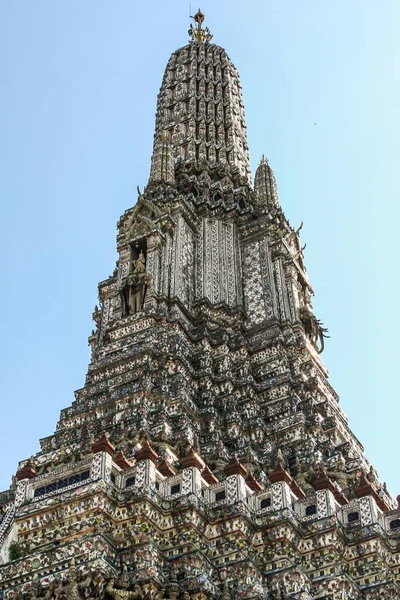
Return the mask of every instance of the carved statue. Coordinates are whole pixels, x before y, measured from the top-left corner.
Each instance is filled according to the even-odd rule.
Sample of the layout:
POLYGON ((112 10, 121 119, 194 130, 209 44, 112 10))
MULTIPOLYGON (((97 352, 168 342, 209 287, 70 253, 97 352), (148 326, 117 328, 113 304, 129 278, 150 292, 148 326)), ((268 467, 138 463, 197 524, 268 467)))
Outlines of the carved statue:
POLYGON ((376 484, 378 481, 377 474, 373 466, 371 465, 369 469, 369 472, 367 473, 366 478, 368 481, 368 482, 372 484, 376 484))
POLYGON ((140 597, 144 600, 164 600, 165 598, 165 589, 157 590, 153 589, 153 585, 149 584, 144 584, 142 593, 140 597))
POLYGON ((52 600, 61 598, 66 597, 65 590, 64 591, 63 581, 60 579, 55 579, 50 585, 43 597, 44 597, 45 600, 52 600))
POLYGON ((146 273, 146 258, 143 250, 140 250, 138 258, 136 260, 132 260, 131 267, 128 275, 122 278, 119 288, 119 294, 121 299, 122 309, 122 315, 125 316, 135 314, 142 309, 147 288, 151 280, 151 276, 146 273))
POLYGON ((322 353, 324 349, 324 339, 329 337, 327 334, 327 328, 324 328, 320 320, 317 319, 313 313, 310 307, 306 305, 300 308, 300 318, 303 324, 305 332, 310 341, 314 346, 317 349, 318 353, 322 353), (318 348, 318 342, 320 345, 318 348))
POLYGON ((93 573, 88 572, 86 576, 79 584, 79 588, 81 595, 89 600, 94 600, 94 598, 101 598, 103 593, 104 585, 105 581, 101 570, 98 566, 93 573))
MULTIPOLYGON (((81 600, 81 598, 78 587, 78 572, 75 565, 75 561, 73 560, 67 575, 66 584, 62 592, 61 597, 65 597, 69 600, 81 600)), ((60 594, 57 595, 60 597, 60 594)))
POLYGON ((305 491, 312 488, 310 484, 311 469, 307 465, 303 465, 300 461, 296 455, 295 464, 296 471, 295 474, 295 479, 297 484, 305 491))
POLYGON ((282 452, 280 448, 278 448, 276 452, 274 466, 274 468, 280 468, 278 467, 284 468, 284 458, 282 452))
POLYGON ((210 458, 212 459, 212 470, 219 473, 224 467, 228 461, 226 452, 224 444, 220 438, 217 443, 216 447, 210 458))
POLYGON ((21 596, 25 599, 28 600, 35 600, 40 597, 41 593, 41 587, 37 579, 37 575, 34 575, 34 576, 28 587, 25 591, 25 593, 21 596))
POLYGON ((140 250, 140 251, 138 259, 133 261, 134 268, 132 273, 137 274, 144 273, 146 269, 145 259, 144 255, 143 250, 140 250))
POLYGON ((118 578, 116 582, 117 587, 115 587, 113 579, 110 579, 105 588, 106 593, 110 596, 116 600, 139 600, 142 596, 140 589, 137 585, 133 591, 128 591, 129 583, 129 579, 127 573, 126 566, 124 566, 121 574, 118 578))
MULTIPOLYGON (((122 312, 123 316, 135 314, 141 310, 142 310, 147 286, 149 285, 151 277, 146 276, 144 272, 140 272, 140 273, 129 275, 122 284, 119 291, 122 305, 122 312)), ((142 268, 141 264, 138 268, 142 268)))
POLYGON ((327 473, 330 478, 338 483, 342 490, 346 489, 350 484, 353 478, 353 477, 346 472, 345 460, 342 454, 339 453, 336 464, 334 465, 333 469, 328 471, 327 473))
POLYGON ((157 437, 157 449, 159 454, 167 449, 171 448, 171 439, 172 439, 170 427, 168 426, 167 422, 163 421, 162 428, 160 432, 157 437))

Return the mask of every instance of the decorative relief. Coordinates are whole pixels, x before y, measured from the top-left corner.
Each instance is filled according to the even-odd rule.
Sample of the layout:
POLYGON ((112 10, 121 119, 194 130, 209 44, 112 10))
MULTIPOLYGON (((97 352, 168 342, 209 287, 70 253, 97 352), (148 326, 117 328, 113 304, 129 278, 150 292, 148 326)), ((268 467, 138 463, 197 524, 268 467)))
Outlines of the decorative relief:
POLYGON ((317 512, 318 518, 323 518, 328 516, 327 494, 325 490, 321 490, 316 492, 317 508, 317 512))
POLYGON ((233 307, 238 304, 237 282, 240 278, 240 273, 237 273, 238 268, 237 259, 237 234, 233 223, 227 223, 225 227, 225 242, 227 283, 228 296, 227 301, 228 306, 233 307))
POLYGON ((141 461, 137 463, 135 473, 136 482, 135 485, 140 489, 144 487, 146 483, 146 466, 145 461, 141 461))
POLYGON ((193 473, 192 469, 188 468, 189 469, 184 469, 182 473, 182 494, 186 495, 187 494, 191 493, 193 490, 193 473))
POLYGON ((163 248, 163 256, 161 264, 161 272, 162 290, 162 294, 167 297, 170 296, 171 286, 171 276, 172 254, 172 245, 171 236, 168 234, 166 234, 164 247, 163 248))
POLYGON ((125 262, 121 264, 120 263, 119 278, 120 279, 125 277, 128 275, 129 263, 130 262, 125 262))
POLYGON ((282 508, 283 508, 283 493, 282 484, 280 483, 276 483, 272 485, 272 501, 273 509, 276 510, 282 508))
POLYGON ((283 291, 282 271, 281 267, 281 263, 280 259, 276 259, 273 264, 274 277, 277 293, 278 303, 279 317, 282 322, 286 319, 285 310, 285 305, 283 291))
POLYGON ((219 303, 221 300, 220 293, 221 293, 220 270, 220 250, 219 227, 219 221, 210 221, 211 233, 211 278, 212 282, 211 289, 211 301, 214 303, 219 303))
POLYGON ((210 224, 208 220, 204 220, 203 223, 204 238, 205 256, 204 272, 205 290, 205 297, 209 298, 210 301, 213 302, 213 289, 212 266, 212 245, 211 228, 210 224))
POLYGON ((26 480, 22 480, 17 483, 17 486, 15 500, 15 506, 17 507, 19 506, 25 501, 26 497, 26 492, 28 483, 26 480))
POLYGON ((369 497, 364 497, 359 499, 360 514, 361 520, 362 525, 369 525, 373 523, 372 513, 371 508, 371 501, 369 497))
POLYGON ((111 317, 112 311, 112 307, 110 298, 105 298, 102 303, 101 312, 100 331, 99 336, 99 340, 102 341, 109 321, 111 317))
POLYGON ((91 480, 95 481, 101 478, 102 474, 102 455, 101 453, 97 453, 93 455, 91 467, 90 472, 90 476, 91 480))
POLYGON ((192 231, 183 218, 179 219, 178 233, 177 256, 177 263, 175 267, 176 271, 178 284, 177 291, 177 295, 186 306, 190 308, 193 298, 194 279, 193 275, 194 261, 194 243, 192 231))
POLYGON ((204 245, 203 241, 204 237, 203 230, 204 232, 204 224, 200 231, 196 237, 196 297, 196 301, 204 297, 204 261, 203 259, 204 245))
POLYGON ((232 475, 226 478, 226 487, 227 503, 230 504, 235 503, 238 499, 238 484, 237 477, 236 475, 232 475))
POLYGON ((260 259, 262 276, 264 293, 265 312, 268 320, 274 317, 274 298, 270 264, 268 248, 266 239, 260 240, 260 259))
POLYGON ((125 326, 119 327, 119 328, 109 332, 110 338, 115 340, 126 336, 147 328, 151 326, 154 321, 151 319, 142 319, 130 324, 125 326))
POLYGON ((14 519, 15 513, 15 507, 16 506, 12 505, 6 509, 5 513, 2 517, 0 523, 0 548, 1 550, 1 545, 5 538, 7 534, 7 531, 9 528, 14 519))
POLYGON ((246 309, 249 317, 250 325, 261 324, 265 319, 265 305, 263 291, 263 286, 260 259, 260 253, 259 242, 255 241, 245 246, 242 250, 243 272, 243 285, 246 304, 246 309))

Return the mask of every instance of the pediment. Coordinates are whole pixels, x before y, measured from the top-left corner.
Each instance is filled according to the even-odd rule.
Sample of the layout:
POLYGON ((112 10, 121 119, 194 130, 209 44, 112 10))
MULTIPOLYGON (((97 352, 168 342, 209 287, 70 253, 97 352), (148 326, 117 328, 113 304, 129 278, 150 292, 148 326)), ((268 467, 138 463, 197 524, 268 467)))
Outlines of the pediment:
POLYGON ((137 203, 128 222, 126 232, 126 238, 128 242, 132 237, 136 237, 141 234, 147 235, 156 228, 155 222, 159 219, 162 214, 161 210, 142 195, 139 198, 137 203))

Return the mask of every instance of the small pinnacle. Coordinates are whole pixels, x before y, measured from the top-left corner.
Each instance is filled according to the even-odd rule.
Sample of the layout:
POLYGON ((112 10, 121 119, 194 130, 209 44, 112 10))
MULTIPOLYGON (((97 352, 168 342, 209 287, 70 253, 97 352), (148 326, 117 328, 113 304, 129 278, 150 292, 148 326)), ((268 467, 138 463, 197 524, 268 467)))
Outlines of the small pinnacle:
POLYGON ((202 24, 204 20, 205 16, 204 15, 199 8, 198 12, 192 18, 196 22, 196 26, 190 25, 190 28, 188 32, 191 39, 190 41, 201 42, 209 42, 213 36, 210 31, 208 27, 202 28, 202 24))

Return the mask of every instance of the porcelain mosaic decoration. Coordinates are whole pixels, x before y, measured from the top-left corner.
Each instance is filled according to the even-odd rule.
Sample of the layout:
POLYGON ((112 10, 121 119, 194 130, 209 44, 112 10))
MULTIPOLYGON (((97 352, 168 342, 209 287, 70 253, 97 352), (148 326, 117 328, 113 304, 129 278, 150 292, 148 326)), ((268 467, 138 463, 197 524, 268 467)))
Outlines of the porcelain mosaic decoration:
POLYGON ((73 404, 62 411, 54 434, 41 440, 41 451, 21 462, 10 489, 0 494, 0 597, 7 599, 232 599, 367 600, 400 599, 400 511, 350 429, 321 357, 327 332, 311 306, 313 292, 305 267, 299 229, 292 227, 280 207, 274 173, 263 157, 251 183, 245 120, 239 76, 224 49, 211 42, 211 32, 203 26, 204 15, 199 10, 189 31, 191 41, 170 56, 158 98, 154 144, 148 185, 118 222, 118 266, 110 277, 99 284, 99 306, 93 312, 95 326, 89 338, 91 358, 84 387, 76 392, 73 404))

